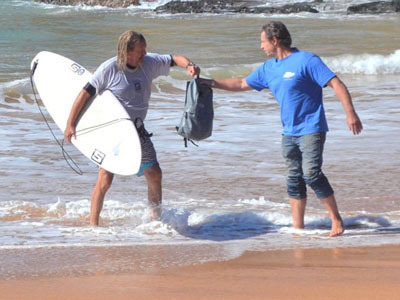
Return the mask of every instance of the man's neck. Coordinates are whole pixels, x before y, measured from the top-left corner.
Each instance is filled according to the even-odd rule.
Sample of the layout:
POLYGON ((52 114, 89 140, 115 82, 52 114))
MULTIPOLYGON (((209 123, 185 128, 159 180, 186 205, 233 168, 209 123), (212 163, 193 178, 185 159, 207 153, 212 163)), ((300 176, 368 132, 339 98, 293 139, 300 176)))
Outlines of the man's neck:
POLYGON ((277 53, 276 58, 280 60, 285 58, 292 54, 293 50, 293 48, 286 48, 280 47, 277 49, 277 53))
POLYGON ((138 67, 137 66, 133 66, 129 64, 126 64, 127 68, 133 70, 134 70, 138 67))

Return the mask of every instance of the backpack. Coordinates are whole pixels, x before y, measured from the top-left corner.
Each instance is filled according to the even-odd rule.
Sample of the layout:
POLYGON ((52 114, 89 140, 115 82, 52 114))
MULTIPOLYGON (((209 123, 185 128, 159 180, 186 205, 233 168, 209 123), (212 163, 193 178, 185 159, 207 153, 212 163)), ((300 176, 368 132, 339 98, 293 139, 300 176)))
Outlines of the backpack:
POLYGON ((192 141, 197 141, 205 139, 211 136, 212 132, 214 112, 213 107, 213 91, 211 87, 206 84, 201 84, 201 78, 197 77, 187 82, 184 110, 180 123, 176 128, 178 134, 183 136, 185 147, 187 147, 187 140, 198 146, 192 141))

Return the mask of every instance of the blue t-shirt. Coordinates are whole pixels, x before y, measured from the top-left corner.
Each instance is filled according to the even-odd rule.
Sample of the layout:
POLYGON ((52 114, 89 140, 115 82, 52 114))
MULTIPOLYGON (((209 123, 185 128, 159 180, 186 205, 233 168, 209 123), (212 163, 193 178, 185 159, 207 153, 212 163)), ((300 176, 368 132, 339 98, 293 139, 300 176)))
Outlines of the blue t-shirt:
POLYGON ((281 109, 281 120, 283 128, 283 134, 290 136, 302 136, 302 135, 328 131, 328 127, 322 100, 322 89, 332 78, 336 76, 322 61, 318 56, 311 53, 294 48, 292 53, 284 59, 270 59, 245 78, 249 86, 259 91, 266 88, 270 90, 279 104, 281 109))

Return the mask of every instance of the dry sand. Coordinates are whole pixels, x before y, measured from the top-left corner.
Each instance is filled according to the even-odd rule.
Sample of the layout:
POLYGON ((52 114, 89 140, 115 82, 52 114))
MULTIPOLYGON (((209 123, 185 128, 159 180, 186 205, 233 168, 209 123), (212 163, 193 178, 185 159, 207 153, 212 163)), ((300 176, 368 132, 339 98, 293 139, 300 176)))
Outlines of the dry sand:
POLYGON ((193 266, 189 266, 129 274, 116 274, 106 275, 102 274, 87 276, 5 280, 0 280, 0 300, 77 300, 158 299, 162 300, 227 299, 239 300, 244 299, 338 299, 343 300, 400 299, 400 246, 383 246, 381 247, 365 247, 322 249, 303 249, 257 252, 247 252, 239 258, 223 262, 211 262, 193 266))

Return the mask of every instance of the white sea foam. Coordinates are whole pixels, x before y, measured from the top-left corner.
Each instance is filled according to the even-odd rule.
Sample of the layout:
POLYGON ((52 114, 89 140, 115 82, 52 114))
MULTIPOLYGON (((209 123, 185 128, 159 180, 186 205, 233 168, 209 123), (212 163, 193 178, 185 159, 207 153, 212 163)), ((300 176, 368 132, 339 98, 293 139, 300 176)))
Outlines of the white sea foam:
POLYGON ((400 49, 399 49, 388 55, 369 54, 353 55, 343 55, 335 57, 327 57, 323 58, 326 63, 330 67, 336 72, 340 73, 357 74, 377 75, 382 74, 393 74, 400 73, 400 49))
MULTIPOLYGON (((140 5, 139 8, 144 9, 154 9, 160 6, 162 6, 172 1, 173 0, 159 0, 155 1, 140 1, 140 5)), ((191 0, 181 0, 181 2, 186 2, 191 0)))
MULTIPOLYGON (((400 73, 400 48, 391 53, 384 55, 380 54, 366 53, 358 55, 350 55, 350 54, 334 56, 327 56, 321 57, 326 64, 335 72, 339 73, 348 74, 374 75, 387 74, 396 74, 400 73)), ((233 75, 242 74, 251 69, 254 69, 260 65, 260 63, 255 63, 257 64, 246 65, 238 69, 233 75)))
MULTIPOLYGON (((400 48, 392 53, 385 55, 367 53, 359 55, 345 55, 321 57, 328 66, 336 73, 349 74, 371 75, 392 74, 396 74, 400 73, 400 48)), ((246 76, 262 64, 262 61, 250 64, 237 64, 233 66, 226 65, 202 66, 202 77, 206 78, 233 77, 241 77, 246 76)), ((171 76, 158 78, 154 82, 155 90, 152 95, 162 99, 171 99, 171 86, 181 94, 185 88, 185 80, 187 80, 182 70, 171 70, 171 76)), ((6 82, 0 83, 0 96, 4 95, 4 90, 14 90, 22 94, 32 95, 32 91, 29 77, 6 82)))
MULTIPOLYGON (((392 53, 384 55, 380 54, 366 53, 358 55, 350 55, 350 54, 334 56, 327 56, 321 57, 323 60, 334 72, 348 74, 372 75, 389 74, 396 74, 400 73, 400 48, 392 53)), ((264 62, 260 61, 260 62, 249 64, 237 64, 233 66, 224 65, 205 67, 202 68, 202 76, 210 78, 229 77, 241 77, 247 75, 261 65, 264 62)), ((173 83, 178 86, 182 87, 182 82, 177 81, 173 83)), ((164 78, 161 80, 173 80, 168 78, 164 78)))
MULTIPOLYGON (((142 216, 147 214, 147 205, 142 201, 134 204, 113 200, 105 201, 102 217, 107 227, 90 227, 81 219, 87 217, 89 213, 89 200, 84 200, 65 202, 59 198, 55 203, 45 204, 40 204, 27 201, 8 201, 0 203, 0 249, 49 246, 59 245, 72 246, 83 245, 89 241, 93 245, 109 245, 172 244, 189 243, 194 240, 226 242, 247 239, 250 245, 257 242, 265 243, 271 238, 271 234, 280 236, 281 242, 286 247, 291 247, 292 234, 311 236, 318 238, 329 233, 331 223, 324 211, 314 209, 306 215, 306 230, 295 230, 291 228, 290 208, 285 204, 269 202, 262 199, 241 202, 247 205, 246 209, 226 211, 226 207, 219 211, 214 209, 187 210, 183 207, 179 208, 167 203, 164 208, 161 221, 150 221, 142 216), (268 206, 259 211, 260 205, 268 206)), ((376 215, 363 212, 353 212, 354 216, 344 217, 345 226, 349 229, 345 233, 361 238, 370 232, 381 238, 380 233, 390 233, 395 234, 399 231, 400 221, 399 214, 388 214, 376 215)), ((378 240, 371 239, 369 244, 374 245, 378 240)), ((318 243, 313 246, 324 246, 318 243)), ((368 244, 367 239, 363 243, 368 244)))
MULTIPOLYGON (((165 5, 173 0, 158 0, 156 1, 140 1, 140 5, 132 5, 128 7, 124 8, 120 8, 118 7, 114 8, 98 5, 87 5, 83 4, 71 5, 58 5, 46 3, 34 3, 35 5, 47 10, 50 10, 57 14, 62 14, 71 11, 102 11, 106 10, 119 11, 123 11, 127 10, 134 11, 153 10, 160 6, 165 5)), ((22 5, 21 1, 16 1, 15 5, 22 5)), ((189 1, 191 0, 181 0, 181 2, 189 1)))

